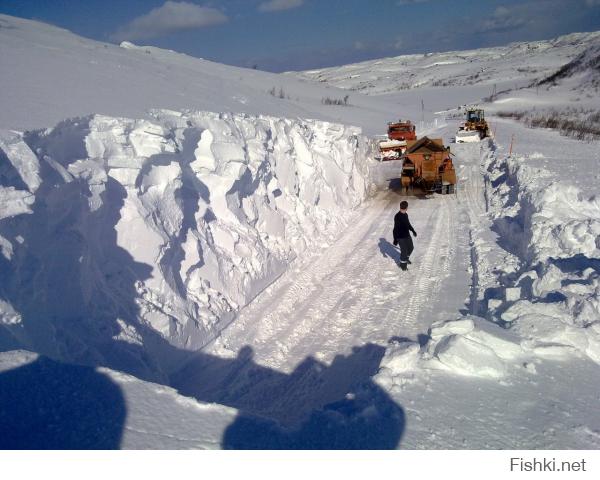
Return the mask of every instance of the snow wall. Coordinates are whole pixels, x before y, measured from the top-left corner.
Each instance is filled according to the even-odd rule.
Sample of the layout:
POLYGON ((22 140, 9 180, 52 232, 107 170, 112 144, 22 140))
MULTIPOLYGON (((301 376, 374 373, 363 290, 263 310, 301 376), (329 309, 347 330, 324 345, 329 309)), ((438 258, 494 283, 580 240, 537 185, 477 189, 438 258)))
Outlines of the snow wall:
POLYGON ((369 192, 368 141, 357 128, 319 121, 200 112, 152 111, 152 121, 96 116, 66 120, 48 130, 23 133, 0 131, 0 349, 27 348, 65 361, 108 366, 143 378, 160 379, 184 360, 190 352, 202 347, 236 316, 236 312, 285 271, 291 261, 333 241, 369 192))
POLYGON ((499 239, 505 247, 520 257, 521 265, 520 270, 505 280, 506 286, 513 289, 514 297, 498 308, 500 318, 522 337, 522 344, 525 349, 541 356, 561 357, 573 353, 582 354, 600 364, 600 198, 596 196, 588 198, 577 188, 546 170, 529 166, 526 156, 498 156, 492 146, 484 160, 487 171, 487 201, 499 239))

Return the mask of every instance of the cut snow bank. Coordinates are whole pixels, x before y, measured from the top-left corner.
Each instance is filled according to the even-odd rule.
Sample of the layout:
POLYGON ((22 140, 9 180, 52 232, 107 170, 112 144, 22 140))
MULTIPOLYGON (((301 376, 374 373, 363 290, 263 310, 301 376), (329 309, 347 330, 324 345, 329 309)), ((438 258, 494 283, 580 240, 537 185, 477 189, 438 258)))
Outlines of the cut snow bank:
POLYGON ((546 170, 527 166, 527 157, 520 156, 499 158, 494 154, 487 157, 490 170, 488 177, 488 207, 497 221, 497 226, 502 234, 517 234, 512 241, 516 251, 523 260, 530 264, 542 263, 551 258, 569 258, 579 254, 593 259, 600 257, 600 197, 585 198, 580 189, 565 182, 557 182, 555 176, 546 170))
POLYGON ((504 247, 521 257, 520 270, 506 278, 505 285, 517 294, 512 298, 505 297, 504 304, 498 310, 501 319, 520 335, 523 348, 538 355, 558 357, 578 352, 600 364, 600 201, 598 197, 586 198, 578 188, 561 181, 547 170, 528 166, 526 156, 501 157, 490 147, 484 163, 487 173, 486 196, 500 242, 504 247))
POLYGON ((154 121, 94 116, 64 121, 52 129, 24 133, 2 132, 0 139, 0 267, 1 348, 26 348, 68 361, 105 365, 151 379, 173 368, 189 350, 198 349, 218 333, 237 311, 282 273, 292 260, 332 241, 368 193, 367 140, 357 128, 313 120, 293 120, 260 116, 158 110, 152 113, 154 121))

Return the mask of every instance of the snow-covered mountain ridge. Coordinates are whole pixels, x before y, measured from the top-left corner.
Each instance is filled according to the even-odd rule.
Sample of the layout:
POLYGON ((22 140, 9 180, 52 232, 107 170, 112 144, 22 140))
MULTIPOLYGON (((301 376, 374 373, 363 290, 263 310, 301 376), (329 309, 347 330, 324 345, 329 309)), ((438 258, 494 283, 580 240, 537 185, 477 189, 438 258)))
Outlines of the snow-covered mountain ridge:
POLYGON ((558 71, 539 82, 540 85, 553 84, 564 81, 578 75, 583 76, 579 83, 578 88, 581 91, 594 89, 597 93, 600 88, 600 41, 596 41, 571 61, 563 66, 558 71))
POLYGON ((600 32, 575 33, 544 41, 510 43, 506 46, 470 50, 408 55, 367 61, 361 63, 301 72, 289 72, 289 74, 349 90, 375 95, 416 88, 479 85, 498 85, 498 90, 527 85, 535 80, 547 77, 582 53, 589 46, 600 41, 600 32))

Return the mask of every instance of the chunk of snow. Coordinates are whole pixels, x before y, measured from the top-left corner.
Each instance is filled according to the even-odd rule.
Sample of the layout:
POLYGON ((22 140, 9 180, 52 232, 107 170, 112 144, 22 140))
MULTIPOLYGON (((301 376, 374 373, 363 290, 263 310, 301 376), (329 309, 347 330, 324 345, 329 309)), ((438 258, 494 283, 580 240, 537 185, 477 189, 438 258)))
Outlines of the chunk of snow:
POLYGON ((437 345, 434 354, 443 366, 456 373, 473 376, 495 378, 502 378, 506 373, 506 366, 503 362, 496 354, 493 349, 482 343, 477 342, 460 335, 450 335, 443 338, 437 345))
POLYGON ((521 296, 521 289, 518 287, 511 287, 509 288, 505 288, 504 293, 505 301, 510 302, 519 300, 521 296))
POLYGON ((430 330, 431 339, 427 344, 424 354, 424 368, 440 368, 462 375, 496 378, 500 378, 506 375, 509 361, 515 360, 523 356, 523 351, 515 335, 484 319, 473 316, 434 324, 430 330))
POLYGON ((30 192, 22 190, 17 190, 13 187, 8 187, 8 188, 0 186, 0 219, 2 219, 32 212, 30 208, 35 201, 35 197, 30 192))
POLYGON ((0 153, 3 153, 18 173, 20 177, 27 186, 30 192, 35 193, 41 182, 39 173, 40 165, 37 157, 23 140, 22 135, 16 132, 0 130, 0 153))
POLYGON ((429 332, 430 336, 433 338, 441 337, 454 334, 463 335, 472 331, 475 327, 473 320, 470 318, 460 319, 451 321, 439 322, 432 325, 429 332))

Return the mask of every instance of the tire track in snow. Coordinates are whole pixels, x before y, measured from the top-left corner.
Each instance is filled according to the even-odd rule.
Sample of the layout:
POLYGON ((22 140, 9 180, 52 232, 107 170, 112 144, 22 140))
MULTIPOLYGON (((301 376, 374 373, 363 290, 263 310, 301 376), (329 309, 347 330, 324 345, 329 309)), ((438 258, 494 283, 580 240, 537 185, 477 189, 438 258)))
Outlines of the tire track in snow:
POLYGON ((398 332, 414 336, 426 332, 430 322, 419 322, 419 314, 426 303, 435 296, 437 288, 443 279, 449 272, 450 259, 454 249, 450 247, 452 234, 455 230, 454 221, 454 207, 446 196, 441 196, 439 207, 428 221, 433 224, 433 226, 425 252, 419 259, 417 272, 412 275, 412 280, 408 288, 409 295, 407 304, 396 322, 398 332))
POLYGON ((463 177, 459 191, 459 197, 463 206, 463 211, 470 225, 469 234, 471 286, 469 301, 469 308, 471 313, 477 315, 485 315, 486 306, 482 298, 486 287, 496 283, 495 276, 492 272, 494 263, 505 261, 499 258, 490 262, 489 253, 496 242, 494 238, 489 236, 492 226, 491 221, 486 210, 484 194, 485 189, 482 168, 483 162, 486 156, 492 153, 488 143, 469 145, 465 144, 456 152, 463 160, 463 177))
MULTIPOLYGON (((320 344, 322 351, 331 354, 353 345, 357 338, 373 341, 372 326, 365 320, 375 292, 380 291, 382 287, 380 280, 383 268, 389 268, 389 260, 380 262, 381 252, 376 246, 381 238, 389 237, 392 229, 391 219, 396 209, 390 208, 396 205, 398 198, 393 198, 388 206, 373 222, 371 232, 357 243, 355 249, 346 253, 347 261, 342 269, 335 273, 325 286, 327 303, 309 309, 307 317, 312 318, 319 317, 322 321, 318 329, 309 330, 303 343, 307 345, 320 344)), ((393 265, 396 278, 402 275, 397 266, 393 265)))
MULTIPOLYGON (((397 316, 397 312, 403 308, 403 300, 407 298, 406 292, 410 277, 395 264, 390 264, 390 260, 383 256, 378 256, 379 262, 375 261, 368 272, 368 276, 361 275, 361 282, 363 286, 359 302, 351 306, 348 317, 351 321, 352 331, 350 338, 368 338, 370 342, 386 345, 395 333, 396 320, 391 318, 397 316)), ((385 222, 381 227, 391 229, 396 208, 392 210, 385 222)), ((412 221, 422 231, 428 230, 420 225, 420 217, 415 217, 412 221)), ((427 214, 426 226, 430 224, 433 211, 429 210, 427 214)), ((416 210, 417 214, 422 213, 420 208, 414 208, 419 203, 413 203, 410 210, 416 210)), ((419 254, 413 257, 418 264, 419 254)))
POLYGON ((387 213, 392 200, 385 195, 379 195, 369 207, 357 213, 356 221, 345 231, 334 244, 309 262, 296 266, 268 289, 240 313, 237 319, 222 334, 226 348, 240 347, 238 340, 253 340, 253 344, 265 344, 269 341, 279 345, 279 350, 285 350, 285 344, 280 340, 289 338, 297 328, 296 322, 289 322, 293 318, 297 318, 302 305, 324 295, 324 303, 330 304, 338 301, 340 293, 329 290, 322 291, 322 282, 331 282, 331 276, 344 269, 340 264, 347 260, 348 252, 353 250, 357 242, 367 244, 366 237, 370 236, 374 217, 378 219, 387 213))
POLYGON ((277 336, 278 347, 270 361, 277 360, 278 366, 286 362, 289 368, 299 359, 303 358, 309 354, 324 353, 334 354, 353 344, 354 337, 348 338, 348 328, 357 322, 357 314, 359 310, 355 304, 357 299, 364 299, 364 285, 373 285, 377 272, 374 268, 367 268, 379 252, 376 247, 378 240, 386 231, 391 230, 389 219, 390 208, 395 202, 395 196, 390 198, 376 216, 364 215, 368 222, 368 230, 361 235, 356 235, 357 231, 353 228, 345 232, 346 241, 338 251, 340 261, 336 260, 334 269, 330 268, 327 261, 317 263, 320 269, 325 268, 326 272, 312 287, 309 295, 295 304, 293 315, 297 321, 291 321, 291 329, 286 332, 285 343, 277 336), (340 311, 343 304, 349 301, 353 307, 345 310, 345 315, 340 311))
POLYGON ((296 267, 292 273, 295 281, 283 280, 268 290, 268 298, 260 300, 243 311, 239 319, 228 332, 224 332, 225 346, 230 349, 238 349, 245 344, 251 344, 262 362, 275 368, 289 370, 308 355, 314 355, 325 361, 359 343, 371 342, 385 345, 392 335, 415 335, 427 330, 428 324, 420 325, 416 323, 421 309, 432 295, 436 287, 449 272, 449 261, 453 253, 450 238, 454 230, 452 201, 440 196, 426 202, 413 201, 411 205, 413 223, 428 241, 424 252, 419 244, 414 258, 418 268, 407 275, 377 247, 380 238, 389 238, 399 197, 389 194, 361 212, 360 218, 344 232, 340 240, 318 257, 307 264, 296 267))

